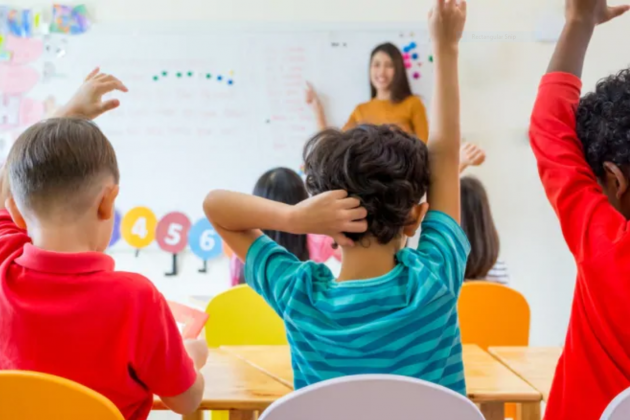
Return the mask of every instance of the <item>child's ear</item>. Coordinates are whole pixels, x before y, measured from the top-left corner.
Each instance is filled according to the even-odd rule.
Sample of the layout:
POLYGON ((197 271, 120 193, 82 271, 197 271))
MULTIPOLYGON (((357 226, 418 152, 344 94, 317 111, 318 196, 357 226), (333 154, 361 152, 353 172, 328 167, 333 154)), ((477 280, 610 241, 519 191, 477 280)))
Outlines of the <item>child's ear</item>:
POLYGON ((620 199, 628 190, 628 181, 622 170, 615 164, 611 162, 604 162, 603 166, 605 170, 606 182, 608 189, 613 192, 616 199, 620 199))
POLYGON ((412 223, 406 226, 403 230, 404 235, 408 237, 412 237, 415 235, 429 208, 429 204, 425 202, 413 207, 410 214, 410 218, 412 221, 412 223))
POLYGON ((5 200, 5 206, 12 218, 15 224, 20 228, 26 230, 27 226, 24 218, 18 208, 13 198, 11 196, 5 200))
POLYGON ((119 187, 117 184, 106 189, 98 208, 98 218, 101 220, 108 220, 114 217, 115 208, 114 207, 115 201, 119 193, 119 187))

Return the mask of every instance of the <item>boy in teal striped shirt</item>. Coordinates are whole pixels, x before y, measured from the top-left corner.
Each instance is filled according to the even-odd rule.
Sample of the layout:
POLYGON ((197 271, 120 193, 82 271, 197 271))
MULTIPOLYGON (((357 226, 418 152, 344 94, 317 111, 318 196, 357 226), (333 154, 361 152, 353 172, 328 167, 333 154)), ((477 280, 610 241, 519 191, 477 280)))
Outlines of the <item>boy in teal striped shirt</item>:
POLYGON ((459 125, 458 44, 464 25, 466 4, 437 0, 430 14, 430 28, 433 39, 436 77, 428 149, 421 141, 393 127, 363 125, 344 133, 333 130, 324 131, 309 141, 304 151, 307 185, 313 197, 295 206, 291 206, 248 195, 224 191, 212 191, 203 203, 206 215, 229 246, 244 261, 246 282, 265 299, 284 321, 291 350, 296 389, 324 380, 346 375, 376 373, 405 375, 437 383, 465 395, 461 342, 457 312, 457 301, 465 270, 469 244, 460 226, 459 159, 460 133, 459 125), (302 261, 261 233, 263 229, 303 234, 311 233, 331 235, 344 252, 340 275, 336 279, 325 265, 302 261), (404 248, 405 241, 421 227, 421 238, 417 249, 404 248), (426 203, 419 204, 427 191, 431 210, 426 203))

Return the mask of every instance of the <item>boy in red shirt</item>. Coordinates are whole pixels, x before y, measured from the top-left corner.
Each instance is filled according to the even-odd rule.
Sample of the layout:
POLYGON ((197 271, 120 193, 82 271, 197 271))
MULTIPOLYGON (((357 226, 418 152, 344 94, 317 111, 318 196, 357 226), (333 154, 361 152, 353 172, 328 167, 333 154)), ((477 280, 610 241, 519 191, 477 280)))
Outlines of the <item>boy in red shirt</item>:
POLYGON ((38 123, 26 130, 13 145, 4 168, 2 195, 0 201, 0 369, 39 371, 67 378, 89 387, 109 398, 120 410, 126 419, 147 419, 156 393, 168 407, 181 414, 191 413, 199 406, 205 381, 198 371, 207 356, 206 343, 184 342, 165 300, 149 280, 138 274, 114 271, 114 261, 102 252, 107 248, 113 229, 114 202, 118 193, 119 174, 115 152, 103 133, 89 120, 119 105, 118 100, 102 101, 101 96, 113 90, 127 91, 124 85, 112 76, 99 74, 97 69, 89 77, 69 103, 58 114, 63 117, 38 123))
POLYGON ((558 365, 546 411, 546 420, 598 420, 612 399, 630 385, 630 329, 628 325, 630 294, 630 240, 628 220, 630 216, 630 74, 627 70, 600 81, 594 91, 580 100, 581 75, 585 54, 595 26, 623 14, 629 6, 608 7, 605 0, 566 0, 566 24, 546 74, 542 80, 532 117, 530 133, 532 147, 537 159, 540 176, 548 197, 558 216, 565 239, 576 260, 578 273, 571 318, 563 354, 558 365))

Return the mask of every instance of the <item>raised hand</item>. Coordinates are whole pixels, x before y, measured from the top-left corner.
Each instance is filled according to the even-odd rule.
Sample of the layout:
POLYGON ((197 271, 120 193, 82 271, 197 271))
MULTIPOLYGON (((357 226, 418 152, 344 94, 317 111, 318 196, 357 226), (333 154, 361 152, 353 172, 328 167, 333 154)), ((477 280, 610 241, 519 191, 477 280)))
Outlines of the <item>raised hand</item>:
POLYGON ((461 145, 460 152, 460 172, 470 166, 478 166, 484 163, 486 158, 485 152, 482 149, 475 145, 470 143, 466 143, 461 145))
POLYGON ((305 100, 308 105, 315 105, 319 104, 319 100, 318 96, 311 83, 307 82, 306 81, 305 100))
POLYGON ((103 101, 102 97, 106 94, 115 90, 125 92, 129 91, 124 84, 114 76, 106 74, 100 73, 100 69, 96 67, 88 76, 68 103, 57 111, 55 116, 60 117, 81 117, 89 119, 93 119, 101 115, 106 112, 117 108, 120 104, 119 100, 114 99, 103 101))
POLYGON ((576 21, 598 25, 609 21, 621 15, 630 10, 630 5, 608 6, 606 0, 567 0, 565 5, 566 21, 576 21))
POLYGON ((351 197, 344 191, 338 190, 323 193, 310 198, 296 205, 293 210, 292 220, 290 224, 295 233, 305 233, 322 234, 332 237, 336 243, 342 246, 352 246, 353 242, 343 234, 343 232, 356 233, 365 232, 368 227, 366 219, 368 211, 362 207, 359 199, 351 197))
POLYGON ((435 0, 435 4, 429 13, 429 24, 432 41, 438 49, 445 47, 456 47, 462 35, 466 19, 466 1, 462 0, 458 1, 454 0, 435 0))

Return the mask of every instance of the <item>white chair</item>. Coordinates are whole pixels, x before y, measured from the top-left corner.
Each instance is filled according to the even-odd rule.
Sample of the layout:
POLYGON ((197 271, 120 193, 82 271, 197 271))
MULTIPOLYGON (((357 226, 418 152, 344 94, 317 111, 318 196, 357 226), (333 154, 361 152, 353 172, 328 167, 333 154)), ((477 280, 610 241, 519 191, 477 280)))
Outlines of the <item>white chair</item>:
POLYGON ((607 408, 602 415, 601 420, 626 420, 630 418, 630 388, 621 393, 609 404, 607 408))
POLYGON ((382 420, 390 419, 423 420, 484 420, 483 416, 474 404, 462 395, 443 387, 417 379, 392 375, 357 375, 328 380, 296 391, 278 400, 265 411, 260 420, 382 420))

